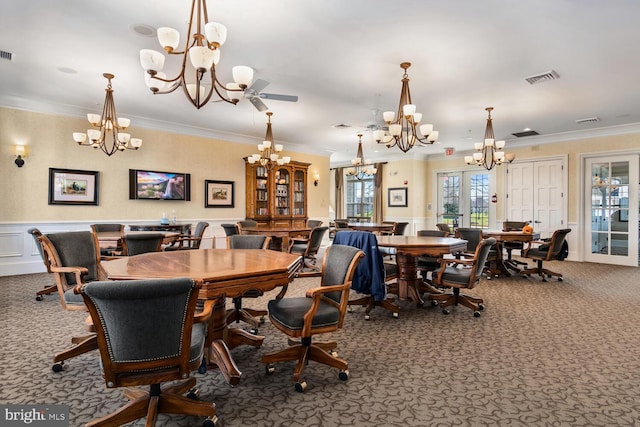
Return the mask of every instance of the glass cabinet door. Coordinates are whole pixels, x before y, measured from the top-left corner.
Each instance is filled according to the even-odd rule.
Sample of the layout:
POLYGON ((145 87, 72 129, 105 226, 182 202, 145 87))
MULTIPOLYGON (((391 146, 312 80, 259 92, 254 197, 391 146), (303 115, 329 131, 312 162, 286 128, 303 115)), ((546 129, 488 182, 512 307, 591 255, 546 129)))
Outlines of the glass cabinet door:
POLYGON ((275 215, 290 215, 291 209, 290 180, 290 174, 288 170, 284 168, 280 168, 275 171, 275 215))
POLYGON ((255 183, 256 181, 255 190, 255 216, 265 216, 269 214, 269 208, 268 171, 266 167, 262 166, 257 166, 255 169, 255 183))
POLYGON ((294 185, 293 189, 294 193, 294 208, 293 214, 297 216, 303 216, 306 214, 305 209, 305 172, 298 170, 294 172, 294 185))

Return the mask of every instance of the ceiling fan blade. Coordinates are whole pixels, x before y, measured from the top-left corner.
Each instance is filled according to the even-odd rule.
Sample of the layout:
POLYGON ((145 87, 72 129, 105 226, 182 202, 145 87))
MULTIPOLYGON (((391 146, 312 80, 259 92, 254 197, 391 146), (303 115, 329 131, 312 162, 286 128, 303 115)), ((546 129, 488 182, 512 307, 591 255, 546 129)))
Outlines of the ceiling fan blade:
POLYGON ((258 93, 270 84, 270 82, 260 79, 256 79, 251 86, 250 86, 245 90, 251 93, 258 93))
POLYGON ((250 98, 249 99, 249 100, 256 109, 261 112, 267 110, 268 108, 261 100, 259 97, 255 96, 250 98))
POLYGON ((297 102, 298 100, 298 96, 288 95, 275 94, 265 93, 260 93, 259 96, 264 99, 276 100, 280 101, 297 102))

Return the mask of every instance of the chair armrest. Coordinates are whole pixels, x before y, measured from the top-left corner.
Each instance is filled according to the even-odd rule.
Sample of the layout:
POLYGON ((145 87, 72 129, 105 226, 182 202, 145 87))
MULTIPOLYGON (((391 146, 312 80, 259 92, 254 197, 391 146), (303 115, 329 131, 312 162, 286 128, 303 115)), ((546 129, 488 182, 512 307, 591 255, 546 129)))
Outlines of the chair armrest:
POLYGON ((439 257, 438 262, 443 265, 464 265, 469 266, 473 265, 474 260, 472 257, 471 259, 467 258, 440 258, 439 257))
POLYGON ((307 290, 305 296, 308 298, 313 298, 317 296, 317 295, 321 296, 321 295, 326 293, 338 291, 342 291, 344 288, 344 284, 339 284, 341 285, 324 286, 313 288, 307 290))
POLYGON ((215 302, 214 300, 205 300, 204 305, 204 307, 202 311, 195 314, 194 319, 194 323, 201 323, 208 322, 211 317, 211 316, 215 302))
MULTIPOLYGON (((320 301, 323 299, 324 294, 331 292, 340 292, 344 290, 346 284, 339 284, 341 285, 324 286, 313 288, 307 290, 305 296, 313 299, 312 305, 303 317, 304 319, 304 323, 302 331, 302 336, 310 336, 312 320, 318 310, 320 301)), ((336 306, 338 304, 333 300, 327 297, 326 301, 336 306)), ((346 286, 351 286, 351 282, 349 282, 346 286)))

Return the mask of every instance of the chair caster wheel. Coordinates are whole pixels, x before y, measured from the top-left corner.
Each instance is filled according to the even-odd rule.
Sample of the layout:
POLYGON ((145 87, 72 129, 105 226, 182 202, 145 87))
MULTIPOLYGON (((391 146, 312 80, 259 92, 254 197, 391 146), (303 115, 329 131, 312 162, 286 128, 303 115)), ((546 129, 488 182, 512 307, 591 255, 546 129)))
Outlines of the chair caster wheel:
POLYGON ((450 314, 450 311, 447 309, 443 309, 442 312, 442 314, 446 315, 450 314))
POLYGON ((432 307, 434 307, 438 306, 438 302, 435 300, 431 300, 430 304, 431 304, 432 307))
POLYGON ((558 281, 562 282, 563 280, 563 278, 562 277, 558 277, 558 281))
POLYGON ((344 370, 339 372, 339 379, 343 381, 347 381, 349 378, 349 372, 348 370, 344 370))
POLYGON ((52 371, 58 373, 56 372, 60 372, 64 370, 63 362, 57 362, 59 363, 55 363, 52 367, 52 371))
POLYGON ((265 367, 265 372, 267 375, 271 375, 275 372, 275 368, 274 365, 270 364, 267 364, 265 367))
POLYGON ((253 335, 258 335, 258 328, 254 327, 249 329, 249 333, 253 335))
POLYGON ((347 312, 352 313, 353 311, 353 310, 352 306, 348 305, 347 308, 347 312))
POLYGON ((186 395, 186 397, 192 400, 198 400, 200 394, 200 390, 197 388, 191 388, 186 395))
POLYGON ((42 301, 43 299, 44 298, 40 295, 38 295, 35 297, 36 301, 42 301))
POLYGON ((335 358, 339 357, 338 356, 338 352, 334 350, 332 350, 331 352, 330 350, 330 355, 335 358))
POLYGON ((393 312, 392 315, 393 318, 398 319, 399 317, 399 313, 397 312, 393 312))
POLYGON ((302 381, 295 383, 295 388, 296 392, 302 393, 306 390, 307 386, 307 383, 303 381, 302 381))
POLYGON ((219 419, 218 417, 214 415, 213 417, 210 417, 204 420, 203 425, 203 427, 216 427, 219 423, 218 424, 219 419))
POLYGON ((205 374, 207 371, 207 366, 206 359, 203 357, 201 364, 198 369, 198 373, 201 374, 205 374))
POLYGON ((365 315, 364 318, 364 320, 368 321, 369 319, 370 321, 370 315, 365 315))
POLYGON ((264 316, 261 316, 259 320, 260 324, 263 325, 266 323, 266 320, 264 316))
POLYGON ((475 311, 473 315, 477 318, 481 316, 481 313, 479 311, 475 311))
POLYGON ((483 311, 485 307, 484 306, 483 304, 478 304, 478 309, 479 311, 483 311))

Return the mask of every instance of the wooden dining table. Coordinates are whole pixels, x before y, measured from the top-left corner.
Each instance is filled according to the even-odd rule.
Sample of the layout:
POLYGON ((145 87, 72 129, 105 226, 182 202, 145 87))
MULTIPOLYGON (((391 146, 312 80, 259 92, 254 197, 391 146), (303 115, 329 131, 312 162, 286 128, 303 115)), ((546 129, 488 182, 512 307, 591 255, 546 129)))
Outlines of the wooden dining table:
POLYGON ((348 223, 350 229, 361 231, 366 231, 378 234, 384 231, 389 232, 393 231, 394 225, 393 223, 381 223, 365 222, 361 223, 357 222, 352 222, 348 223))
POLYGON ((285 252, 287 252, 289 248, 289 244, 291 239, 299 236, 308 237, 311 230, 311 228, 304 226, 279 226, 275 227, 240 227, 240 234, 259 235, 264 235, 272 237, 272 248, 285 252))
POLYGON ((258 347, 262 344, 264 337, 251 334, 239 328, 229 328, 226 323, 226 298, 239 297, 249 290, 271 291, 277 287, 283 287, 276 298, 282 298, 289 283, 294 279, 302 265, 302 258, 297 255, 276 251, 252 249, 201 249, 195 250, 148 253, 110 261, 101 262, 109 280, 130 280, 137 279, 189 277, 202 283, 199 298, 215 300, 213 310, 207 333, 207 360, 210 365, 216 365, 229 384, 238 384, 241 374, 229 350, 241 344, 246 344, 258 347))
POLYGON ((483 230, 482 233, 483 238, 491 237, 496 239, 496 245, 495 245, 497 254, 496 265, 499 274, 502 274, 508 277, 511 275, 510 269, 518 273, 521 269, 514 263, 509 262, 503 258, 503 242, 517 242, 526 243, 540 239, 540 234, 535 232, 531 233, 526 233, 522 231, 483 230))
POLYGON ((178 232, 162 231, 125 231, 124 235, 117 231, 101 231, 96 233, 98 241, 101 248, 117 248, 122 246, 121 239, 126 235, 149 234, 163 234, 163 244, 169 244, 177 240, 180 235, 178 232))
POLYGON ((420 290, 426 286, 421 278, 418 277, 417 270, 417 257, 423 255, 439 258, 447 254, 453 254, 466 251, 467 241, 462 239, 446 237, 418 236, 377 236, 378 247, 394 248, 396 251, 396 261, 398 265, 397 291, 392 287, 391 293, 397 293, 400 299, 412 299, 419 307, 425 303, 420 294, 420 290))

